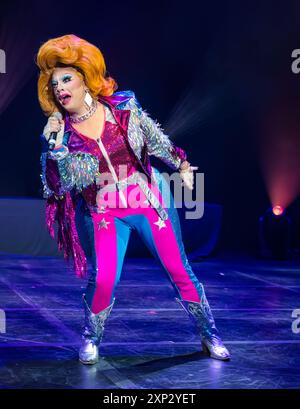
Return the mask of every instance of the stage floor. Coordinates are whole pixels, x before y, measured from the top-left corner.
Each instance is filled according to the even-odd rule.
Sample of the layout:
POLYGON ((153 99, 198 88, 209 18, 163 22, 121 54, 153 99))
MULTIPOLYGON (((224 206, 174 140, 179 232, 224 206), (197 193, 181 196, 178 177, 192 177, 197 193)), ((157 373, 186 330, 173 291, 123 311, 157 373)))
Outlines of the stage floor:
POLYGON ((83 320, 83 310, 81 306, 81 296, 86 282, 75 277, 62 259, 25 257, 0 255, 0 306, 6 315, 6 332, 0 333, 0 388, 92 388, 115 389, 162 388, 300 388, 300 334, 292 331, 292 311, 300 308, 300 261, 269 262, 235 254, 227 254, 192 264, 195 273, 203 284, 217 324, 226 345, 232 354, 231 362, 223 362, 211 359, 202 354, 200 339, 194 332, 189 319, 174 299, 175 293, 165 273, 153 259, 127 259, 116 294, 115 306, 106 324, 106 330, 100 349, 103 358, 94 366, 85 366, 78 362, 77 353, 80 342, 80 331, 83 320))

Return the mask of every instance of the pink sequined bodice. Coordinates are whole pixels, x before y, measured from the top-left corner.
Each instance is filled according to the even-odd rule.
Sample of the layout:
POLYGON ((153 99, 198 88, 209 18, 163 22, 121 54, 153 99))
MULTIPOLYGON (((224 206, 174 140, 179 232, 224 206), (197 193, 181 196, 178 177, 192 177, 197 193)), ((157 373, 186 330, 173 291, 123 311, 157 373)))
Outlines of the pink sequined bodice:
MULTIPOLYGON (((101 140, 110 158, 112 164, 119 179, 119 165, 127 165, 127 175, 131 174, 133 170, 134 170, 138 167, 138 163, 134 155, 131 154, 128 148, 124 137, 120 130, 119 126, 108 121, 106 121, 104 131, 101 140)), ((100 165, 99 167, 100 173, 105 172, 109 172, 108 166, 103 156, 100 161, 100 165)))
MULTIPOLYGON (((114 169, 119 179, 119 165, 127 165, 127 175, 129 175, 138 168, 139 164, 134 155, 130 152, 124 137, 118 125, 119 124, 114 124, 109 121, 105 121, 105 126, 101 138, 101 140, 107 152, 114 169)), ((72 135, 68 145, 70 152, 81 151, 89 153, 95 156, 99 159, 99 173, 110 172, 106 159, 104 158, 100 148, 96 140, 89 138, 73 128, 72 135)))
MULTIPOLYGON (((121 180, 128 176, 139 168, 139 164, 136 158, 129 150, 125 138, 120 129, 119 125, 106 120, 104 128, 102 133, 101 140, 106 150, 118 178, 118 180, 121 180), (120 165, 123 165, 120 175, 120 165), (127 165, 127 170, 123 168, 127 165)), ((111 173, 106 160, 102 153, 97 141, 82 134, 74 128, 72 126, 72 134, 69 141, 68 146, 70 152, 75 152, 79 151, 89 153, 95 156, 99 159, 99 170, 100 174, 109 173, 111 176, 111 173)), ((96 203, 97 185, 93 184, 84 189, 82 193, 87 203, 94 206, 96 203)))

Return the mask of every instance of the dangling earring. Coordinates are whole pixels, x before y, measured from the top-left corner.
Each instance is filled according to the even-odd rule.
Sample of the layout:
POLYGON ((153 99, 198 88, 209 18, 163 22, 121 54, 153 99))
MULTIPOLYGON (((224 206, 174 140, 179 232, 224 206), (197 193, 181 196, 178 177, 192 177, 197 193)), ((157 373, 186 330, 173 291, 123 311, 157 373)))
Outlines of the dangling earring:
POLYGON ((86 92, 84 99, 84 103, 86 104, 87 109, 89 109, 91 107, 93 100, 92 96, 90 94, 88 89, 85 90, 86 92))

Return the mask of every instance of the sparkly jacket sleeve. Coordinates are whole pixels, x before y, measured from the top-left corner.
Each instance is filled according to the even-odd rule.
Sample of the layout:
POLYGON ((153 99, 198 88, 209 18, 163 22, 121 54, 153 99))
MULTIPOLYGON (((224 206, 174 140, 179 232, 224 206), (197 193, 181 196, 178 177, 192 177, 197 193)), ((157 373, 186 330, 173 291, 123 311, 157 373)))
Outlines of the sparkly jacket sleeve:
POLYGON ((181 148, 176 146, 164 132, 159 123, 151 118, 147 112, 143 109, 132 91, 133 97, 129 103, 130 105, 130 109, 138 116, 141 130, 143 132, 149 155, 152 155, 160 159, 174 170, 178 170, 182 162, 186 160, 187 156, 186 152, 181 148))
POLYGON ((98 174, 99 163, 97 158, 87 153, 79 152, 70 153, 67 146, 67 142, 70 134, 67 131, 64 136, 64 143, 62 147, 53 151, 48 151, 48 144, 44 135, 41 135, 42 147, 41 161, 42 171, 41 178, 43 185, 44 198, 47 198, 53 195, 62 197, 65 193, 70 192, 74 189, 79 192, 84 188, 94 182, 98 174))
MULTIPOLYGON (((97 175, 99 167, 97 158, 83 152, 70 153, 66 144, 53 152, 48 152, 48 143, 43 135, 41 135, 42 149, 41 159, 42 171, 41 177, 43 185, 44 197, 46 199, 46 225, 49 233, 54 239, 54 225, 57 221, 57 242, 59 250, 63 250, 64 257, 67 261, 71 255, 74 262, 74 269, 76 274, 80 277, 86 276, 87 272, 87 263, 84 251, 81 245, 77 231, 75 219, 76 197, 73 193, 82 189, 92 183, 97 175)), ((67 143, 69 135, 65 132, 64 139, 64 143, 67 143)))

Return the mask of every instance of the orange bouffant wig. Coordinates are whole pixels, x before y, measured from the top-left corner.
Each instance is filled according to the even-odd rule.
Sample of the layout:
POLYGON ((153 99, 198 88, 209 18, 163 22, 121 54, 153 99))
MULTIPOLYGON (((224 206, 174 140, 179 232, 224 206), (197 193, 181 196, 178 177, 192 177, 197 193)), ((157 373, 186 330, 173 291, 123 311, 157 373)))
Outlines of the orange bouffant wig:
POLYGON ((63 113, 62 108, 56 104, 51 84, 51 80, 53 72, 56 67, 72 67, 77 70, 78 75, 82 78, 94 99, 98 96, 110 96, 117 88, 117 84, 114 79, 110 77, 106 77, 106 67, 103 55, 97 47, 83 39, 71 34, 48 40, 42 45, 38 52, 36 62, 40 70, 38 81, 38 98, 42 109, 46 115, 50 115, 55 111, 59 110, 63 113))

